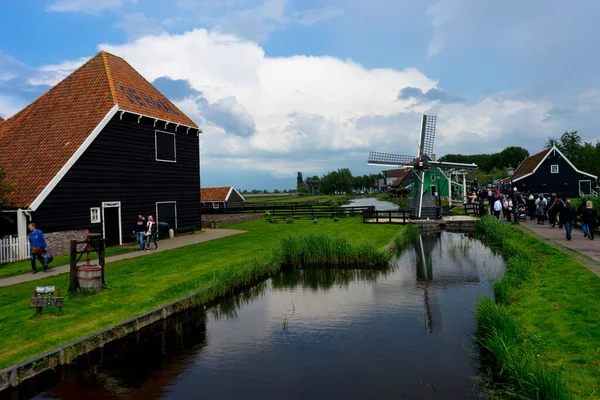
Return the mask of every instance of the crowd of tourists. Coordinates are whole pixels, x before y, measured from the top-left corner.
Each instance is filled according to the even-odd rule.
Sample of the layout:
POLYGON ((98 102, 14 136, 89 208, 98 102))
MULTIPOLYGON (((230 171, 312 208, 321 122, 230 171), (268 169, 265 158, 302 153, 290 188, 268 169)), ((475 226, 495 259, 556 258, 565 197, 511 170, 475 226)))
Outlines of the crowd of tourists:
POLYGON ((560 198, 553 192, 548 198, 544 194, 522 193, 515 188, 511 191, 502 192, 498 189, 482 189, 468 197, 468 202, 479 204, 480 215, 486 214, 486 201, 488 205, 490 214, 499 219, 504 217, 509 222, 513 221, 517 222, 536 221, 538 225, 543 225, 547 222, 550 228, 564 228, 567 240, 572 240, 572 228, 575 223, 579 221, 584 237, 594 241, 594 232, 599 223, 599 214, 591 201, 582 201, 578 208, 573 207, 570 199, 560 198))

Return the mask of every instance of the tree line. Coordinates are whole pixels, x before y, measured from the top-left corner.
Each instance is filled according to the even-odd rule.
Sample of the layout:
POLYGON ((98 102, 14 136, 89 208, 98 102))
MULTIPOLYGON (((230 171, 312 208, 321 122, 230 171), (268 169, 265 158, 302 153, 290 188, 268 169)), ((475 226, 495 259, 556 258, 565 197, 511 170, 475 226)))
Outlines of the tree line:
POLYGON ((297 181, 297 189, 298 193, 323 194, 350 193, 355 192, 368 191, 376 187, 379 179, 383 179, 383 173, 359 175, 354 176, 349 168, 342 168, 335 171, 331 171, 320 177, 315 175, 304 180, 301 172, 298 172, 297 181))

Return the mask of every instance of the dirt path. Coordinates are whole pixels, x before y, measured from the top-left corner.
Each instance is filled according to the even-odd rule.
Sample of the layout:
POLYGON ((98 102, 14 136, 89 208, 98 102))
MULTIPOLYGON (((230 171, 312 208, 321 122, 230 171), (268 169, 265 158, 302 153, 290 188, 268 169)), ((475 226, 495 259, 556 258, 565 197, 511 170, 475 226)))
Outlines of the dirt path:
MULTIPOLYGON (((221 238, 243 233, 247 231, 228 229, 207 229, 193 234, 179 236, 172 239, 164 240, 160 241, 160 246, 158 251, 141 252, 137 251, 109 257, 106 258, 106 263, 148 255, 153 253, 200 243, 221 238)), ((69 272, 70 266, 67 265, 50 268, 48 272, 39 272, 36 274, 26 274, 0 279, 0 287, 42 279, 46 277, 69 272)))

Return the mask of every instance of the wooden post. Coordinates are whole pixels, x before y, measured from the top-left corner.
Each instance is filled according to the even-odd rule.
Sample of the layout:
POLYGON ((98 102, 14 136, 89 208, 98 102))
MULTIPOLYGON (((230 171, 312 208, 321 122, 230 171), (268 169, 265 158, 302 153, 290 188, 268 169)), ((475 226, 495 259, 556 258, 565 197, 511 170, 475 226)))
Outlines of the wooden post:
POLYGON ((70 245, 70 278, 69 291, 72 292, 78 290, 77 269, 77 240, 71 240, 70 245))
POLYGON ((100 239, 99 241, 98 258, 102 273, 102 286, 104 287, 106 286, 105 277, 105 239, 100 239))

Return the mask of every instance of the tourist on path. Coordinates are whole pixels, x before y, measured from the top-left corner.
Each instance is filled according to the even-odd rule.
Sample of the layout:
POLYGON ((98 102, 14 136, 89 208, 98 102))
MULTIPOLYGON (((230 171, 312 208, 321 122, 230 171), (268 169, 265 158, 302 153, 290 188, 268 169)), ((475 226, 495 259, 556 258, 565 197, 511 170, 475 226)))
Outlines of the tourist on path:
POLYGON ((42 257, 43 253, 49 249, 46 242, 42 231, 36 228, 36 224, 31 222, 28 226, 28 230, 31 232, 28 235, 28 239, 30 243, 30 247, 31 251, 30 256, 32 269, 32 273, 35 274, 37 273, 36 258, 41 262, 43 267, 43 271, 46 272, 48 268, 47 264, 44 257, 42 257))
POLYGON ((594 240, 594 231, 597 226, 598 216, 598 212, 593 206, 592 201, 587 200, 586 204, 586 208, 584 209, 582 219, 587 226, 589 232, 588 237, 590 240, 594 240))
POLYGON ((587 238, 589 233, 589 232, 588 228, 583 219, 583 214, 586 207, 586 201, 582 201, 577 210, 577 215, 580 217, 582 230, 584 234, 584 237, 587 238))
POLYGON ((567 199, 564 206, 562 207, 560 215, 560 220, 565 229, 566 234, 566 238, 569 242, 571 239, 571 234, 573 222, 575 221, 577 213, 575 208, 571 205, 571 201, 567 199))
POLYGON ((157 225, 152 216, 150 216, 152 215, 148 216, 147 227, 146 231, 147 241, 146 250, 149 250, 151 241, 153 242, 155 246, 155 250, 159 249, 157 242, 157 225))
POLYGON ((146 225, 146 221, 141 213, 138 215, 138 219, 136 222, 135 229, 134 231, 136 235, 136 240, 140 245, 140 251, 144 251, 145 247, 145 239, 146 225))
POLYGON ((537 224, 539 224, 544 225, 545 215, 545 211, 547 204, 547 202, 543 194, 540 194, 538 199, 535 201, 536 209, 537 224))
POLYGON ((547 206, 547 212, 549 223, 552 229, 553 228, 554 228, 556 224, 556 219, 558 210, 556 194, 554 193, 553 192, 547 206))
POLYGON ((500 214, 502 210, 503 206, 502 205, 501 198, 499 197, 498 196, 493 206, 494 212, 494 216, 498 219, 500 219, 500 214))
POLYGON ((535 219, 535 211, 536 209, 535 198, 533 194, 530 194, 527 199, 526 203, 528 212, 531 221, 535 219))
POLYGON ((506 195, 504 202, 506 202, 504 204, 506 212, 507 221, 510 222, 511 222, 511 217, 513 213, 513 201, 510 195, 506 195))

